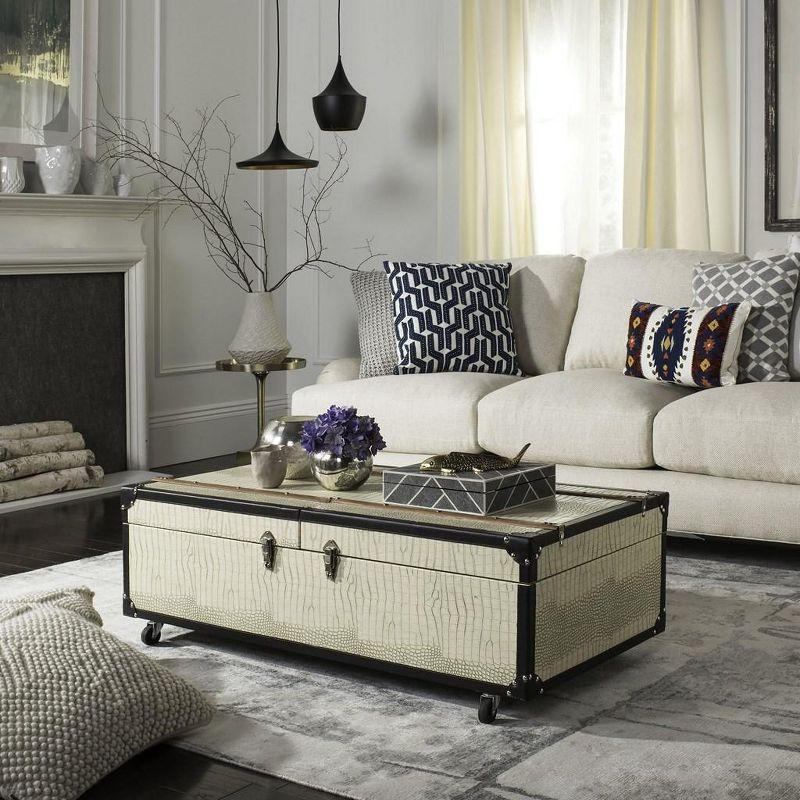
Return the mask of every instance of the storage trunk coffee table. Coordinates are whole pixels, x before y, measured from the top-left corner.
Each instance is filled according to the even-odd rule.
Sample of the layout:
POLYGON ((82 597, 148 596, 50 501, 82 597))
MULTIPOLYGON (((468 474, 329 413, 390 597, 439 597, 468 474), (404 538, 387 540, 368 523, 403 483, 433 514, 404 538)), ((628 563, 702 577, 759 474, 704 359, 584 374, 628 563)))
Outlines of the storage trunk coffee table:
POLYGON ((665 626, 665 540, 668 494, 558 485, 556 497, 489 517, 384 505, 378 470, 359 491, 334 494, 311 482, 288 481, 276 490, 257 489, 247 466, 180 479, 163 479, 124 489, 124 614, 148 621, 141 637, 146 644, 156 644, 166 623, 472 689, 481 693, 477 714, 482 722, 493 722, 501 697, 529 700, 553 684, 662 632, 665 626))

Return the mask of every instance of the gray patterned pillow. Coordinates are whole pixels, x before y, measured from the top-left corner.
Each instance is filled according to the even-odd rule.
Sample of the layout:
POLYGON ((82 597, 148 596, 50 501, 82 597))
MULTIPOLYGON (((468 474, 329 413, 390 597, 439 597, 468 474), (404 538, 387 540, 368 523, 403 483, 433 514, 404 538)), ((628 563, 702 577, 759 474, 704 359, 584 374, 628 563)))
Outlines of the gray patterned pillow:
POLYGON ((382 271, 351 272, 351 285, 353 290, 358 317, 358 331, 361 362, 359 377, 364 378, 393 374, 397 361, 397 355, 394 322, 393 299, 386 273, 382 271))
POLYGON ((693 283, 694 305, 719 305, 730 302, 751 301, 752 309, 744 330, 738 362, 739 370, 738 382, 786 381, 790 380, 787 364, 790 320, 800 277, 800 253, 790 253, 763 259, 726 264, 699 264, 694 267, 693 283))
POLYGON ((17 600, 0 602, 0 662, 2 666, 2 689, 0 699, 0 796, 17 800, 74 800, 107 774, 153 744, 210 721, 212 709, 197 690, 161 666, 100 628, 102 621, 92 605, 92 591, 82 588, 29 595, 17 600))

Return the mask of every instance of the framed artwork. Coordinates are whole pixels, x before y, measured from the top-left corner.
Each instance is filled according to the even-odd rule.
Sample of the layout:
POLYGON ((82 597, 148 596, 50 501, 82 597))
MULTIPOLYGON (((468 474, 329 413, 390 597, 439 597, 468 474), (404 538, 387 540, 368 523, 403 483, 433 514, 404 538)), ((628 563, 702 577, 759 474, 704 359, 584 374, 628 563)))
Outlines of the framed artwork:
POLYGON ((97 0, 0 0, 0 149, 3 155, 16 155, 32 160, 34 147, 43 145, 70 144, 81 147, 81 130, 89 108, 93 117, 96 107, 95 74, 96 68, 97 0))
POLYGON ((765 134, 766 138, 765 167, 765 229, 769 231, 800 231, 800 106, 796 100, 800 91, 800 50, 796 44, 797 33, 800 28, 800 4, 795 0, 765 0, 765 134))

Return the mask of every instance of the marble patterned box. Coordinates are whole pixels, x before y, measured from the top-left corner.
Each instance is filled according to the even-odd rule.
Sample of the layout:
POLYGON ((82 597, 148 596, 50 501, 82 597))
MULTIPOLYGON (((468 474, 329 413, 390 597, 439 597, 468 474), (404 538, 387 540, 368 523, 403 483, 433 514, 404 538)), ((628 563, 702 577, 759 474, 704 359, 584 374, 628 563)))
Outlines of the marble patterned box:
POLYGON ((467 472, 450 475, 421 471, 418 465, 383 470, 383 492, 384 502, 396 505, 451 511, 479 515, 492 515, 541 500, 553 498, 555 493, 555 465, 525 464, 510 469, 489 471, 481 473, 467 472))

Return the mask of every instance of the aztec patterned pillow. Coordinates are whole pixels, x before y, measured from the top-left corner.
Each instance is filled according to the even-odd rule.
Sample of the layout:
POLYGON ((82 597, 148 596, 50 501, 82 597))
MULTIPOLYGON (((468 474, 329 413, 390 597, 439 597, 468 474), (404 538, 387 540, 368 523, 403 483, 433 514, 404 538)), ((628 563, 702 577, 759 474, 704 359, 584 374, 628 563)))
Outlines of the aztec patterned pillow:
POLYGON ((77 800, 95 783, 140 752, 165 739, 209 722, 214 712, 200 692, 156 662, 106 632, 92 602, 93 594, 88 588, 44 591, 17 599, 0 601, 0 661, 3 665, 0 710, 0 797, 22 800, 77 800))
POLYGON ((739 382, 790 381, 787 363, 789 356, 789 336, 790 322, 800 275, 800 253, 787 253, 778 256, 729 264, 699 264, 695 266, 692 283, 695 303, 704 305, 746 301, 751 302, 752 310, 744 330, 738 361, 739 382))
POLYGON ((354 296, 358 319, 358 335, 361 358, 359 378, 389 375, 394 373, 397 355, 394 328, 393 298, 385 272, 373 270, 362 272, 358 271, 351 273, 351 285, 354 296))
POLYGON ((520 375, 508 301, 511 264, 419 264, 386 261, 384 265, 393 297, 395 331, 397 351, 396 374, 455 372, 475 372, 514 375, 520 375))
POLYGON ((634 303, 630 317, 625 375, 699 388, 707 388, 734 385, 737 378, 737 358, 743 332, 750 310, 749 301, 710 307, 671 308, 642 302, 634 303))

